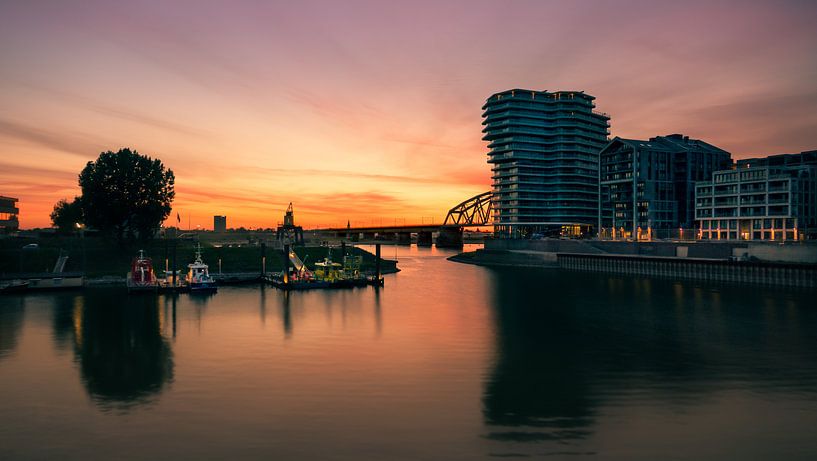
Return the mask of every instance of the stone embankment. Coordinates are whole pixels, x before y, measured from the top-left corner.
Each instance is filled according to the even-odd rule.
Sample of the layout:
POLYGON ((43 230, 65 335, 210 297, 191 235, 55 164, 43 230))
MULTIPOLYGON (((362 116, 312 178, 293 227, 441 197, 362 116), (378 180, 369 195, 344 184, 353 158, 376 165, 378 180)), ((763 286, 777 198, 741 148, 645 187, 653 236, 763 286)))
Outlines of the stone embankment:
POLYGON ((457 255, 448 259, 458 262, 490 266, 535 267, 682 279, 813 288, 817 287, 817 245, 799 242, 787 243, 675 242, 627 242, 554 240, 487 240, 484 249, 457 255))

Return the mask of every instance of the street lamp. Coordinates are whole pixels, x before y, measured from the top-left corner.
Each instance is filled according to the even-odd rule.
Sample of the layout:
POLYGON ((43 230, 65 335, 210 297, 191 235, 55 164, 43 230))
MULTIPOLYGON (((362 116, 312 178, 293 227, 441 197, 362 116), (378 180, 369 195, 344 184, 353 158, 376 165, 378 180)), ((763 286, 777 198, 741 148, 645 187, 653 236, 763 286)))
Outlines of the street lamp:
POLYGON ((83 268, 83 272, 87 272, 87 260, 84 239, 84 234, 85 226, 78 222, 75 225, 80 235, 82 254, 83 263, 82 268, 83 268))

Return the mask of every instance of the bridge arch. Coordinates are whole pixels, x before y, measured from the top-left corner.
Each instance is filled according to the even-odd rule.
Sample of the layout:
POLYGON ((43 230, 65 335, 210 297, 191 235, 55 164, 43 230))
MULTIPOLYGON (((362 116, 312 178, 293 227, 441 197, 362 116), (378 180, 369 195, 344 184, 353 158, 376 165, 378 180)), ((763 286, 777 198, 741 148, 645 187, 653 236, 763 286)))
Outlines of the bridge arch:
POLYGON ((493 193, 489 191, 477 195, 462 202, 449 210, 449 211, 442 226, 479 226, 488 225, 491 221, 492 201, 493 193))

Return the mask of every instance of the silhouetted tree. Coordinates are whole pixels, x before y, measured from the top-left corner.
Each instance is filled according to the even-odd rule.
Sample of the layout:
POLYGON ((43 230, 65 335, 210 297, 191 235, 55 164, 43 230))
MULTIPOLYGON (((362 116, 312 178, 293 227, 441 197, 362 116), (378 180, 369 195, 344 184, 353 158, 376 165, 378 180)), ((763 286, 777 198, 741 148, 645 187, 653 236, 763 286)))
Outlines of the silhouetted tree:
POLYGON ((89 162, 79 176, 79 184, 82 190, 80 201, 85 223, 103 233, 116 237, 119 241, 150 238, 169 214, 175 194, 174 189, 175 177, 172 170, 166 169, 160 160, 151 158, 124 147, 115 153, 110 151, 101 153, 96 162, 89 162))
POLYGON ((59 229, 59 233, 68 234, 75 231, 78 223, 83 223, 81 204, 78 197, 75 197, 73 201, 69 202, 65 198, 56 203, 50 216, 53 226, 59 229))

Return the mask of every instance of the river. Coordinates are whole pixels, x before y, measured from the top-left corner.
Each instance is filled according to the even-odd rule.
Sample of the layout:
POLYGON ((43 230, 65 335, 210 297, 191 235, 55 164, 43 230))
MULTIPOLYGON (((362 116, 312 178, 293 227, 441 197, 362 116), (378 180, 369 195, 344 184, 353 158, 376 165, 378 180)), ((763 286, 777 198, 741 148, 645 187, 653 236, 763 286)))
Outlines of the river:
POLYGON ((215 296, 128 296, 123 288, 0 296, 0 458, 7 459, 455 460, 503 458, 625 460, 684 459, 815 459, 817 452, 817 305, 812 292, 565 272, 557 270, 492 269, 449 262, 444 250, 384 247, 384 257, 398 257, 401 272, 386 276, 385 288, 287 293, 257 286, 222 287, 215 296))

